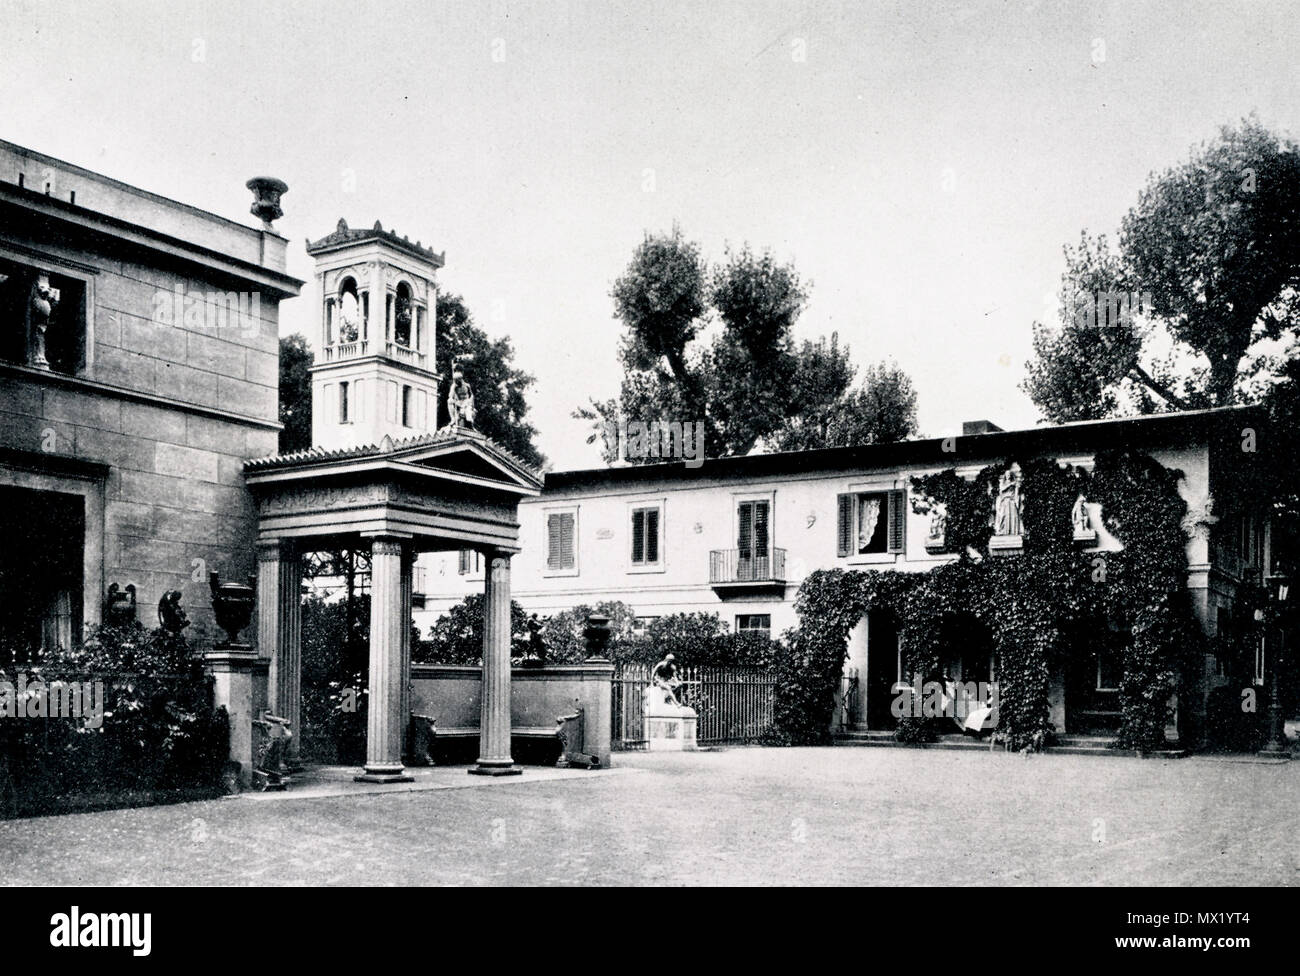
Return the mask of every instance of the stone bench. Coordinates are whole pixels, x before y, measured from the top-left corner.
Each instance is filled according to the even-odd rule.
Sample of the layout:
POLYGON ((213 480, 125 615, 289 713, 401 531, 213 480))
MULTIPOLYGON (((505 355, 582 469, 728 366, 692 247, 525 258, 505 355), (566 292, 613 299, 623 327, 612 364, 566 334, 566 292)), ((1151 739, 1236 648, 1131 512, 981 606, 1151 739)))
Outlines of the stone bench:
MULTIPOLYGON (((559 767, 575 766, 592 769, 599 765, 599 759, 584 755, 579 751, 583 746, 583 711, 580 707, 575 715, 558 717, 554 726, 512 726, 511 739, 550 740, 558 742, 560 750, 559 767)), ((414 765, 436 765, 434 750, 438 739, 478 739, 482 733, 479 726, 438 726, 435 715, 411 713, 410 762, 414 765)))

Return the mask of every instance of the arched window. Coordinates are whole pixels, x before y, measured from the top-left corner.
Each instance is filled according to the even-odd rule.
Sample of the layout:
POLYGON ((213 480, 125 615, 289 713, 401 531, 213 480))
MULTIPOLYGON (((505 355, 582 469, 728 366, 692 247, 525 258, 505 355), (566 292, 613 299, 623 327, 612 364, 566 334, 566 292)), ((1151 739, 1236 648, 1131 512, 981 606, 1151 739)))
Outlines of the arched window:
POLYGON ((361 308, 355 279, 348 277, 341 282, 339 294, 339 306, 340 310, 337 334, 337 341, 341 343, 354 342, 359 338, 361 326, 361 308))
POLYGON ((407 347, 411 346, 413 312, 411 290, 407 282, 401 282, 397 285, 394 310, 394 341, 399 345, 407 347))

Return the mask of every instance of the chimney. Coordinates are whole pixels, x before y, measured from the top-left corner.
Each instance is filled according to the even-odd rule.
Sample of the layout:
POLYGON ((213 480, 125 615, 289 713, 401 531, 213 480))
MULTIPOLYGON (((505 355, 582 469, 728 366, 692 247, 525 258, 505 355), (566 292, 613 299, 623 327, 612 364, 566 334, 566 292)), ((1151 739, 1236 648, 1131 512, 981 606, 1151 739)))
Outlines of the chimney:
POLYGON ((970 436, 996 432, 1002 432, 1003 429, 987 420, 975 420, 973 421, 964 421, 962 425, 962 436, 970 436))

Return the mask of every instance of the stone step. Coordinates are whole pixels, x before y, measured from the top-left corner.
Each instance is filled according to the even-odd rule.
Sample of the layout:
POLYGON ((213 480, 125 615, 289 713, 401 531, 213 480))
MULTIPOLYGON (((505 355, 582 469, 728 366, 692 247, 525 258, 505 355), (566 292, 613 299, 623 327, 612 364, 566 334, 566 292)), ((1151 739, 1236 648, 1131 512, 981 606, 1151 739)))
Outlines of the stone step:
MULTIPOLYGON (((959 751, 990 750, 989 742, 959 735, 946 735, 931 743, 904 743, 895 741, 893 731, 853 729, 834 734, 833 745, 843 747, 873 747, 922 748, 959 751)), ((1056 744, 1047 748, 1046 753, 1057 755, 1133 757, 1138 754, 1133 750, 1113 749, 1114 736, 1074 735, 1058 735, 1056 744)), ((1149 758, 1167 759, 1186 757, 1189 753, 1185 750, 1173 748, 1144 754, 1149 758)), ((995 746, 992 751, 1003 751, 995 746)))

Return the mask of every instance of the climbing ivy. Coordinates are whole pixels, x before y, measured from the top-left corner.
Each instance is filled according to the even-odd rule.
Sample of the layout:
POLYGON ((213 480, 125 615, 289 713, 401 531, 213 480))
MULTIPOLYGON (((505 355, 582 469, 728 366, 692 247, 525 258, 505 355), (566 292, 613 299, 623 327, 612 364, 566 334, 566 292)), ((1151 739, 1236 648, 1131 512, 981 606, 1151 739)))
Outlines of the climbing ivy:
MULTIPOLYGON (((1196 655, 1202 646, 1185 585, 1187 564, 1181 521, 1187 509, 1176 488, 1183 473, 1165 468, 1146 454, 1108 451, 1097 455, 1092 472, 1044 459, 1021 460, 1024 546, 1017 555, 989 556, 995 486, 1012 461, 986 467, 970 482, 950 470, 914 479, 914 510, 924 515, 940 504, 946 513, 945 549, 959 557, 923 573, 830 570, 812 573, 802 585, 795 605, 800 624, 786 636, 792 650, 780 687, 793 690, 778 703, 778 723, 794 741, 819 741, 829 727, 835 690, 846 655, 849 632, 867 610, 889 612, 899 627, 906 673, 928 676, 937 672, 945 642, 974 626, 984 626, 999 662, 999 739, 1015 749, 1041 749, 1051 738, 1049 682, 1069 649, 1064 633, 1082 626, 1117 627, 1132 634, 1123 658, 1119 747, 1150 751, 1163 743, 1170 695, 1177 690, 1183 655, 1196 655), (1105 528, 1125 546, 1121 551, 1078 550, 1073 537, 1072 510, 1080 494, 1100 504, 1105 528)), ((897 736, 906 742, 928 738, 929 726, 923 719, 903 718, 897 736)))

